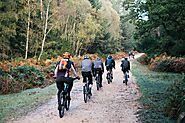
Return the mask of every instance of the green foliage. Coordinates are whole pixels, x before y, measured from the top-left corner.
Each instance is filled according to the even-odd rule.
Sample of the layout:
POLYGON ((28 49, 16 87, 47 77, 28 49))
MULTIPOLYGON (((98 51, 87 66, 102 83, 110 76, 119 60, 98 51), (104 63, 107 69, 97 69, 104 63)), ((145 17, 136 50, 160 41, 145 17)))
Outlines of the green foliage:
POLYGON ((172 85, 174 81, 178 81, 181 80, 181 74, 167 73, 159 72, 155 72, 151 71, 146 67, 148 66, 144 66, 138 63, 134 63, 132 67, 133 68, 132 71, 133 75, 136 77, 136 80, 141 90, 142 96, 140 99, 141 108, 138 113, 139 115, 139 119, 144 123, 172 123, 176 122, 170 117, 167 117, 166 114, 165 109, 166 111, 166 107, 169 103, 169 100, 170 96, 168 88, 172 85))
POLYGON ((95 8, 97 12, 102 6, 101 3, 99 0, 89 0, 90 4, 91 2, 92 8, 95 8))
POLYGON ((136 26, 135 40, 139 41, 138 42, 137 47, 140 51, 148 53, 149 55, 155 53, 159 54, 165 52, 168 54, 175 56, 181 56, 185 55, 185 48, 184 50, 185 45, 184 41, 185 39, 184 34, 185 36, 184 26, 185 22, 185 18, 183 18, 185 15, 185 8, 182 6, 185 6, 185 2, 180 0, 164 0, 162 1, 158 0, 152 1, 154 0, 146 0, 145 2, 141 1, 138 1, 134 3, 131 0, 131 4, 128 0, 127 4, 130 8, 130 13, 129 17, 136 26))
MULTIPOLYGON (((184 97, 185 91, 185 78, 184 75, 182 79, 178 81, 174 81, 174 83, 169 87, 167 91, 168 91, 169 99, 168 97, 169 101, 169 102, 167 106, 166 107, 166 114, 171 117, 175 118, 176 120, 181 116, 179 115, 185 112, 185 95, 184 97)), ((184 117, 185 117, 184 115, 181 119, 184 117)))

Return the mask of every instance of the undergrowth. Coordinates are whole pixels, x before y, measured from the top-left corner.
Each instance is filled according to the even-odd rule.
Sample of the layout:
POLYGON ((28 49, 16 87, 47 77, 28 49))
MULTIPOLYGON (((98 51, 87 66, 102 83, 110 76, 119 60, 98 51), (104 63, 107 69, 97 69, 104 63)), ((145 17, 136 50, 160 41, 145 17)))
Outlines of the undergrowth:
POLYGON ((142 93, 142 97, 139 99, 142 108, 138 111, 139 117, 140 120, 144 123, 175 123, 175 121, 171 118, 166 116, 166 109, 165 109, 169 102, 169 97, 168 88, 172 85, 174 81, 178 81, 182 78, 182 74, 172 73, 157 72, 151 71, 147 68, 148 67, 140 64, 141 63, 135 62, 132 66, 132 72, 135 77, 137 82, 140 87, 141 93, 142 93))

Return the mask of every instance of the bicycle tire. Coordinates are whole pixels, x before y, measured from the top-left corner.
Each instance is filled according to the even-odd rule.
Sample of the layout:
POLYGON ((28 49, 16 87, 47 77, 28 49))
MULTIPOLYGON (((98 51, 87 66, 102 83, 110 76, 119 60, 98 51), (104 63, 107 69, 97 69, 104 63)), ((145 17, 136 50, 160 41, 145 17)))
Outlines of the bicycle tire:
POLYGON ((107 81, 109 85, 110 83, 110 73, 107 73, 107 81))
POLYGON ((87 103, 87 90, 86 86, 83 86, 83 92, 84 98, 84 102, 87 103))
MULTIPOLYGON (((66 103, 65 105, 67 112, 69 110, 70 104, 70 99, 66 99, 66 103)), ((68 95, 69 97, 69 94, 68 95)))
POLYGON ((125 85, 127 85, 128 80, 128 76, 126 72, 125 74, 125 85))
POLYGON ((61 103, 61 108, 59 110, 59 116, 61 119, 64 115, 64 111, 65 107, 64 103, 65 105, 65 101, 63 97, 63 96, 62 92, 60 95, 61 103))
POLYGON ((96 84, 97 86, 97 90, 101 89, 100 88, 100 78, 101 77, 97 76, 96 84))

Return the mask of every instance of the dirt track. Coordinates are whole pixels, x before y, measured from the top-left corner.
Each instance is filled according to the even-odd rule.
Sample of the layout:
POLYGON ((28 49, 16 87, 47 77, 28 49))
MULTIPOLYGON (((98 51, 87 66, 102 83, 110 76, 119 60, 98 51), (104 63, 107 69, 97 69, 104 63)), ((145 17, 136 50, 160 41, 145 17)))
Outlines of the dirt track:
POLYGON ((9 121, 9 123, 134 123, 138 122, 136 116, 136 114, 138 106, 137 100, 140 96, 138 88, 134 81, 134 80, 130 72, 130 76, 129 81, 127 87, 126 85, 122 83, 123 77, 123 73, 121 72, 120 65, 120 61, 116 61, 116 68, 114 71, 114 76, 113 83, 109 84, 107 84, 107 82, 105 78, 106 72, 104 73, 103 82, 103 87, 101 90, 97 91, 95 87, 95 83, 93 86, 92 98, 86 103, 85 104, 83 100, 82 87, 82 83, 80 82, 75 83, 72 92, 71 96, 72 96, 71 106, 69 110, 70 111, 65 112, 65 114, 63 118, 59 118, 58 114, 57 105, 57 98, 55 97, 51 100, 45 104, 39 107, 34 111, 27 114, 27 115, 20 118, 15 121, 9 121))

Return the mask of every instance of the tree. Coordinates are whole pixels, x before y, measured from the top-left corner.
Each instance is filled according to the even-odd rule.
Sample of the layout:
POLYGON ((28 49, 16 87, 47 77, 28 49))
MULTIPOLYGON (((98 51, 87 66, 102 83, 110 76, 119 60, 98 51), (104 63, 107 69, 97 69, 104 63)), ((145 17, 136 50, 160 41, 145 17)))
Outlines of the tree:
POLYGON ((152 50, 147 50, 149 54, 156 54, 160 53, 165 52, 171 55, 180 56, 185 55, 185 50, 181 47, 185 47, 185 43, 182 42, 185 40, 184 34, 185 35, 184 25, 185 23, 185 18, 183 18, 185 15, 185 1, 177 0, 162 0, 164 1, 156 0, 147 0, 144 2, 140 0, 138 0, 136 3, 132 4, 131 8, 130 17, 131 17, 133 22, 136 26, 137 30, 135 34, 135 38, 138 42, 138 49, 142 51, 146 50, 145 49, 142 45, 144 45, 148 39, 148 43, 152 43, 153 41, 151 40, 155 40, 155 44, 151 44, 151 48, 150 49, 152 50))

